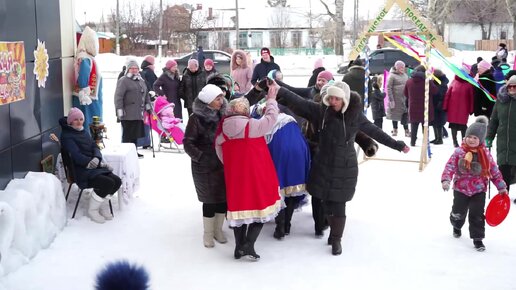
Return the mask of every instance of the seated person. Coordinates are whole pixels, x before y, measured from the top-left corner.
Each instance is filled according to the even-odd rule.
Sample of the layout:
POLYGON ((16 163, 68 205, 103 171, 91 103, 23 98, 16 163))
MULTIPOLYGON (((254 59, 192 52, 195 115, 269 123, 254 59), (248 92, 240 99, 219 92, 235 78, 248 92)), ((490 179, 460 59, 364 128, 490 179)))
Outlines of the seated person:
POLYGON ((80 188, 93 188, 94 190, 90 199, 87 214, 94 222, 103 223, 107 220, 113 219, 109 207, 108 201, 121 185, 121 179, 116 175, 112 173, 112 169, 108 164, 103 161, 102 154, 94 141, 84 127, 84 115, 78 108, 72 107, 67 116, 62 118, 58 121, 62 128, 61 141, 61 145, 70 155, 70 157, 73 161, 76 180, 75 181, 80 188))

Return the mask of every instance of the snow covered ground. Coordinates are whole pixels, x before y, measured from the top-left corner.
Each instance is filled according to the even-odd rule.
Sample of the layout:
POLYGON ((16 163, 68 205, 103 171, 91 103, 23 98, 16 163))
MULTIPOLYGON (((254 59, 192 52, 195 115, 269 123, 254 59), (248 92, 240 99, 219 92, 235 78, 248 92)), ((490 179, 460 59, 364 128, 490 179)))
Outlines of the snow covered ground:
MULTIPOLYGON (((204 248, 202 242, 202 217, 201 204, 197 199, 190 172, 190 158, 185 154, 157 153, 154 159, 150 150, 140 150, 146 157, 140 161, 141 187, 132 201, 123 211, 116 210, 115 219, 104 224, 95 224, 84 216, 85 200, 74 221, 70 220, 48 249, 43 250, 28 264, 0 279, 0 289, 25 290, 92 290, 95 274, 108 262, 123 258, 142 265, 149 271, 152 290, 177 289, 328 289, 333 288, 354 289, 516 289, 513 270, 516 263, 516 220, 514 212, 510 213, 506 221, 496 228, 486 226, 486 251, 481 253, 474 250, 465 225, 461 239, 454 239, 448 217, 452 203, 452 193, 441 191, 440 176, 445 163, 453 150, 452 141, 446 138, 444 145, 432 146, 432 159, 423 172, 417 171, 422 137, 420 132, 417 145, 406 155, 381 146, 376 157, 398 159, 402 161, 370 160, 360 165, 359 181, 354 199, 347 205, 348 217, 343 239, 343 252, 341 256, 332 256, 330 247, 326 245, 327 231, 324 239, 315 239, 310 207, 294 214, 291 235, 279 242, 273 238, 274 223, 266 224, 255 246, 262 259, 255 263, 233 259, 234 242, 231 230, 225 229, 230 241, 211 249, 204 248)), ((109 138, 107 146, 120 141, 120 126, 115 120, 112 100, 118 71, 124 60, 112 55, 99 55, 99 65, 104 71, 104 109, 109 138)), ((275 59, 284 68, 285 82, 298 86, 306 86, 315 58, 286 56, 275 59)), ((325 59, 325 65, 333 71, 337 68, 337 57, 331 56, 325 59)), ((478 53, 465 53, 457 57, 474 61, 478 53)), ((385 119, 384 130, 389 133, 393 125, 385 119)), ((69 200, 68 207, 70 216, 73 202, 69 200)), ((409 138, 397 137, 409 144, 409 138)), ((493 188, 490 196, 497 193, 493 188)))

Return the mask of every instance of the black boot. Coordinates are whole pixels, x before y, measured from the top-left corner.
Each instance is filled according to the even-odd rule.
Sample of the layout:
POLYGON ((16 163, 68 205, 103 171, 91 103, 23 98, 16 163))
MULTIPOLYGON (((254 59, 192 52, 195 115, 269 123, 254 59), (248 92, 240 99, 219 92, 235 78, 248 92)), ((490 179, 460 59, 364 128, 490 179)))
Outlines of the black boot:
POLYGON ((275 232, 274 230, 273 237, 279 240, 282 240, 285 236, 285 209, 282 209, 276 217, 275 219, 276 225, 275 232))
POLYGON ((243 248, 244 255, 246 256, 250 256, 251 259, 256 260, 256 261, 260 259, 260 257, 255 251, 254 246, 263 226, 263 223, 253 223, 248 226, 248 229, 246 237, 246 242, 243 248))
POLYGON ((455 148, 459 147, 457 140, 457 131, 456 129, 452 129, 452 136, 453 144, 455 148))
POLYGON ((312 214, 314 221, 315 234, 316 238, 322 238, 324 235, 324 233, 326 218, 323 205, 322 200, 312 196, 312 214))
POLYGON ((342 252, 341 239, 343 234, 346 218, 347 217, 340 217, 332 216, 330 220, 331 235, 332 255, 340 255, 342 252))
POLYGON ((240 259, 244 254, 243 247, 245 243, 245 239, 247 230, 247 225, 241 225, 243 226, 233 228, 235 240, 235 245, 234 258, 236 259, 240 259))
POLYGON ((434 126, 433 127, 435 139, 429 142, 436 145, 440 145, 443 144, 442 135, 442 127, 434 126))
POLYGON ((290 234, 291 222, 292 217, 297 204, 297 199, 295 198, 287 198, 285 199, 286 201, 285 216, 285 235, 289 235, 290 234))

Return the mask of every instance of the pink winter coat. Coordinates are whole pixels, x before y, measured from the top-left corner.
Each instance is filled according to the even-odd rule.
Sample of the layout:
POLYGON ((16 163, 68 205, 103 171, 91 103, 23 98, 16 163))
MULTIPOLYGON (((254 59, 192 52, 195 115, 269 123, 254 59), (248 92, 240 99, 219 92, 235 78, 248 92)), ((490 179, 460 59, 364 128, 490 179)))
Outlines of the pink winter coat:
POLYGON ((449 87, 444 100, 443 106, 443 110, 447 112, 448 122, 451 123, 463 125, 467 125, 468 121, 469 115, 473 113, 474 107, 474 95, 475 91, 473 86, 466 81, 456 76, 454 80, 449 87))
MULTIPOLYGON (((475 175, 467 171, 459 170, 459 160, 464 158, 466 151, 461 147, 457 147, 454 152, 446 164, 440 181, 451 181, 453 177, 453 189, 468 196, 472 196, 478 193, 486 191, 489 179, 480 175, 475 175)), ((506 188, 506 185, 500 172, 493 158, 487 148, 483 147, 485 153, 489 160, 490 174, 492 175, 491 180, 498 190, 499 191, 506 188)))
MULTIPOLYGON (((276 123, 279 112, 277 101, 273 99, 269 99, 266 103, 265 112, 264 116, 259 119, 255 119, 245 116, 237 115, 226 118, 224 121, 222 129, 223 133, 231 139, 240 139, 244 138, 246 124, 249 123, 249 137, 254 138, 266 135, 273 127, 276 123)), ((225 141, 223 135, 219 134, 215 140, 215 147, 218 158, 223 162, 222 145, 225 141)))
POLYGON ((231 76, 235 82, 237 82, 239 86, 239 90, 235 92, 242 94, 246 94, 252 87, 251 79, 253 72, 253 68, 248 66, 247 61, 247 56, 245 52, 241 50, 234 50, 231 60, 231 76), (242 63, 240 67, 236 63, 236 59, 237 55, 242 58, 242 63))

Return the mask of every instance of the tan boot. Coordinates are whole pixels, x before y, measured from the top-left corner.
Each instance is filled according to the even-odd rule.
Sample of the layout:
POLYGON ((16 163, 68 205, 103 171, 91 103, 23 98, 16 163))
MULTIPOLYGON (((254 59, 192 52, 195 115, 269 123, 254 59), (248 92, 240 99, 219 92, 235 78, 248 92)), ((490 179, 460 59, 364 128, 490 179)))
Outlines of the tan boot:
POLYGON ((223 230, 222 230, 225 218, 225 214, 221 213, 216 213, 214 219, 215 217, 214 228, 214 239, 218 242, 222 244, 227 243, 227 238, 226 238, 224 233, 223 230))
POLYGON ((392 135, 393 136, 397 136, 398 132, 398 129, 394 129, 391 131, 392 135))
POLYGON ((207 218, 209 217, 203 217, 203 224, 204 228, 203 241, 204 246, 208 248, 213 248, 214 246, 214 235, 215 221, 215 217, 207 218))
POLYGON ((105 222, 105 218, 99 214, 99 209, 104 200, 104 198, 100 197, 94 192, 92 192, 89 202, 88 210, 87 212, 87 216, 93 221, 99 223, 103 223, 105 222))

